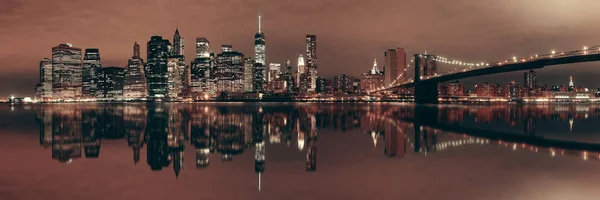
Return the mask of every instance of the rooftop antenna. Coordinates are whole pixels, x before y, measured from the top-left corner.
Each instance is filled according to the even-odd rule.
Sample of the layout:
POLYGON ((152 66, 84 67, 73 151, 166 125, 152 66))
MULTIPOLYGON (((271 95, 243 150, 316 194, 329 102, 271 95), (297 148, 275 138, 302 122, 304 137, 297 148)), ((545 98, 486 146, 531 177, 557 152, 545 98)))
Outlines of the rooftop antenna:
POLYGON ((259 14, 258 19, 258 32, 261 33, 262 33, 261 21, 261 17, 259 14))

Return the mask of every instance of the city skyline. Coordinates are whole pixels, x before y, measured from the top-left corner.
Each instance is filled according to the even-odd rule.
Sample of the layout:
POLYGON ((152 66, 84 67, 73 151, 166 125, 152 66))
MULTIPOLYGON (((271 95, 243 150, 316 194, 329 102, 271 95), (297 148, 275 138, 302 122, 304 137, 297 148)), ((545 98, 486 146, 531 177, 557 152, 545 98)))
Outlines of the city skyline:
MULTIPOLYGON (((0 49, 0 69, 4 75, 0 85, 0 96, 5 97, 10 94, 22 96, 33 96, 33 87, 38 79, 39 60, 50 55, 48 48, 68 42, 79 48, 99 48, 102 55, 102 65, 125 67, 131 55, 130 47, 133 42, 144 43, 151 35, 160 35, 169 40, 175 28, 180 29, 182 37, 189 38, 184 46, 193 47, 194 37, 206 37, 215 48, 222 44, 232 44, 241 52, 251 56, 253 52, 252 34, 256 33, 256 16, 260 14, 264 25, 263 29, 268 35, 267 63, 283 63, 287 60, 295 60, 296 55, 305 51, 305 44, 301 37, 307 34, 319 35, 319 75, 330 79, 341 72, 356 76, 370 69, 373 57, 383 62, 383 53, 386 49, 399 47, 406 48, 408 55, 426 50, 435 55, 477 61, 496 61, 516 56, 531 55, 545 51, 577 49, 585 45, 592 45, 599 40, 593 34, 600 28, 593 26, 593 19, 587 17, 600 3, 587 1, 555 1, 533 2, 506 1, 493 6, 481 2, 464 0, 460 2, 390 2, 396 6, 390 6, 383 2, 370 3, 362 2, 342 6, 330 1, 296 3, 291 1, 260 1, 259 6, 253 1, 233 6, 246 6, 242 12, 236 12, 226 3, 206 4, 220 14, 213 16, 200 17, 182 12, 172 13, 178 9, 185 10, 196 5, 185 1, 161 8, 165 3, 138 4, 127 2, 94 2, 92 7, 111 7, 114 18, 107 20, 104 12, 98 13, 75 4, 31 5, 27 2, 8 1, 2 6, 6 14, 0 17, 0 26, 15 27, 9 32, 0 32, 1 40, 8 48, 0 49), (140 6, 158 11, 164 10, 164 15, 151 16, 147 18, 157 19, 156 24, 148 25, 144 15, 116 20, 112 20, 125 14, 128 6, 140 6), (378 14, 360 12, 355 16, 343 14, 359 10, 379 9, 378 14), (48 19, 26 19, 20 15, 29 15, 33 16, 46 15, 48 19), (427 17, 415 18, 409 17, 420 12, 428 12, 427 17), (71 24, 56 24, 69 19, 78 19, 71 24), (401 7, 399 12, 394 12, 387 7, 401 7), (394 20, 394 25, 386 26, 385 20, 394 20), (81 10, 61 13, 62 9, 81 10), (555 8, 568 7, 572 12, 555 8), (421 25, 434 22, 434 27, 421 25), (24 39, 13 41, 17 35, 24 39), (429 5, 435 5, 430 9, 423 9, 429 5), (34 11, 42 6, 47 9, 34 11), (414 11, 408 7, 418 7, 414 11), (469 14, 461 14, 469 9, 469 14), (227 15, 229 20, 221 19, 227 15)), ((599 84, 593 80, 600 72, 592 69, 598 63, 588 63, 538 70, 539 85, 563 84, 565 76, 573 76, 577 85, 596 89, 599 84)), ((469 84, 486 81, 502 83, 522 80, 523 72, 514 72, 506 75, 475 78, 460 81, 469 84)), ((188 50, 185 57, 193 58, 194 51, 188 50)), ((141 52, 146 51, 144 44, 141 52)))

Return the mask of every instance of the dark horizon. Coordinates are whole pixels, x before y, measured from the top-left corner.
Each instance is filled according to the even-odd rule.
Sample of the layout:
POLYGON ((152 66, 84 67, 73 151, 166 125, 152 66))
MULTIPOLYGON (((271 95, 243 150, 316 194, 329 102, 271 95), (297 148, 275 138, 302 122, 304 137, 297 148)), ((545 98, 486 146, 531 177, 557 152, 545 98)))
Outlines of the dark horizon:
MULTIPOLYGON (((407 58, 414 53, 427 51, 432 54, 474 62, 490 62, 509 59, 513 56, 525 56, 546 53, 554 49, 560 52, 600 44, 595 33, 600 31, 593 17, 600 2, 580 0, 566 2, 557 0, 524 2, 515 0, 491 3, 472 0, 419 2, 410 0, 401 2, 384 0, 365 2, 361 1, 340 3, 332 0, 281 1, 256 0, 240 2, 199 2, 183 0, 175 2, 157 1, 139 3, 134 1, 72 2, 50 2, 30 0, 20 1, 8 0, 0 3, 0 27, 5 27, 0 33, 0 40, 7 48, 0 49, 0 98, 5 98, 9 95, 32 96, 38 79, 39 62, 42 58, 51 57, 51 48, 59 44, 68 42, 79 48, 99 48, 103 66, 115 66, 124 67, 132 52, 133 42, 139 42, 145 60, 146 43, 152 35, 160 35, 171 41, 176 27, 185 39, 187 64, 194 58, 195 37, 205 37, 211 42, 211 52, 219 52, 221 44, 231 44, 236 50, 253 57, 253 35, 258 31, 257 16, 261 14, 263 23, 262 28, 266 38, 267 63, 283 63, 289 59, 294 67, 298 53, 304 52, 304 38, 306 34, 318 35, 319 76, 330 78, 341 73, 356 76, 368 71, 372 66, 373 58, 377 59, 382 67, 384 51, 389 48, 402 47, 407 49, 407 58), (197 12, 200 7, 207 7, 201 12, 197 12), (146 15, 151 12, 160 14, 146 15)), ((600 72, 591 69, 599 63, 585 63, 537 70, 538 84, 558 85, 567 83, 569 76, 573 76, 575 84, 594 89, 600 85, 595 79, 600 72)), ((473 83, 493 82, 501 84, 511 81, 523 82, 523 71, 461 80, 471 88, 473 83)))

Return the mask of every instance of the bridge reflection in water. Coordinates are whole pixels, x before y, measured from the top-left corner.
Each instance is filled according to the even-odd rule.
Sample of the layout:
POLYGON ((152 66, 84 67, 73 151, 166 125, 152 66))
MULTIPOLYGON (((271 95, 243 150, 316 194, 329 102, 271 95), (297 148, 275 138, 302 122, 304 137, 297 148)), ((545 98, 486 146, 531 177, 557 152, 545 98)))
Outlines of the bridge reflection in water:
POLYGON ((184 166, 184 149, 192 147, 195 151, 194 160, 196 168, 200 170, 210 167, 211 160, 216 157, 225 162, 233 161, 239 154, 254 154, 254 170, 260 178, 267 168, 269 145, 284 145, 305 156, 305 169, 308 173, 317 171, 318 145, 319 131, 325 129, 346 131, 358 129, 365 133, 365 140, 372 140, 373 145, 384 145, 383 155, 393 158, 402 158, 409 152, 425 155, 469 145, 496 145, 516 150, 523 150, 547 154, 551 156, 567 155, 578 156, 585 160, 600 158, 600 144, 567 140, 550 139, 536 133, 538 121, 556 121, 571 122, 600 116, 600 107, 593 105, 542 105, 520 106, 499 105, 491 106, 415 106, 411 104, 370 103, 366 104, 315 104, 309 103, 287 104, 245 104, 68 104, 35 106, 36 118, 40 128, 40 146, 51 150, 51 157, 59 162, 70 163, 82 158, 91 159, 102 158, 102 140, 125 140, 132 151, 133 164, 138 164, 142 156, 140 151, 145 148, 147 166, 156 171, 171 167, 177 178, 184 166), (503 132, 464 125, 470 123, 499 123, 505 126, 523 125, 523 132, 503 132))

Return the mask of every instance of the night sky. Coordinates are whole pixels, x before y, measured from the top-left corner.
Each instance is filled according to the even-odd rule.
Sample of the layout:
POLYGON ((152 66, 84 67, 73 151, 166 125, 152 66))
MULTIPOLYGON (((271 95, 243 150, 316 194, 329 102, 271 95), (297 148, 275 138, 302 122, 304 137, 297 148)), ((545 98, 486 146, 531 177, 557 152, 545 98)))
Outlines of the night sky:
MULTIPOLYGON (((0 99, 12 94, 19 96, 32 96, 37 82, 40 58, 51 57, 51 48, 61 43, 70 43, 79 48, 99 48, 103 66, 124 66, 132 53, 132 44, 137 41, 142 47, 142 54, 145 60, 145 46, 151 35, 158 34, 171 40, 176 26, 185 39, 187 63, 193 58, 195 37, 206 37, 211 41, 211 52, 220 52, 220 44, 232 44, 236 50, 253 57, 253 37, 258 28, 256 20, 258 14, 263 15, 263 31, 266 35, 267 49, 267 62, 284 63, 288 58, 295 63, 298 54, 305 51, 304 36, 308 34, 316 34, 318 38, 319 75, 327 78, 342 73, 356 76, 370 69, 374 58, 383 64, 383 53, 387 48, 405 47, 409 55, 426 50, 432 54, 474 62, 488 62, 509 59, 513 56, 525 56, 548 53, 553 49, 562 52, 600 44, 600 20, 598 12, 600 1, 590 0, 427 0, 258 0, 113 0, 91 1, 59 0, 0 0, 0 99)), ((593 88, 600 87, 600 62, 552 67, 538 71, 538 84, 567 84, 569 75, 574 76, 575 84, 593 88)), ((506 74, 463 80, 467 83, 490 81, 502 83, 512 80, 522 82, 522 71, 506 74)))

